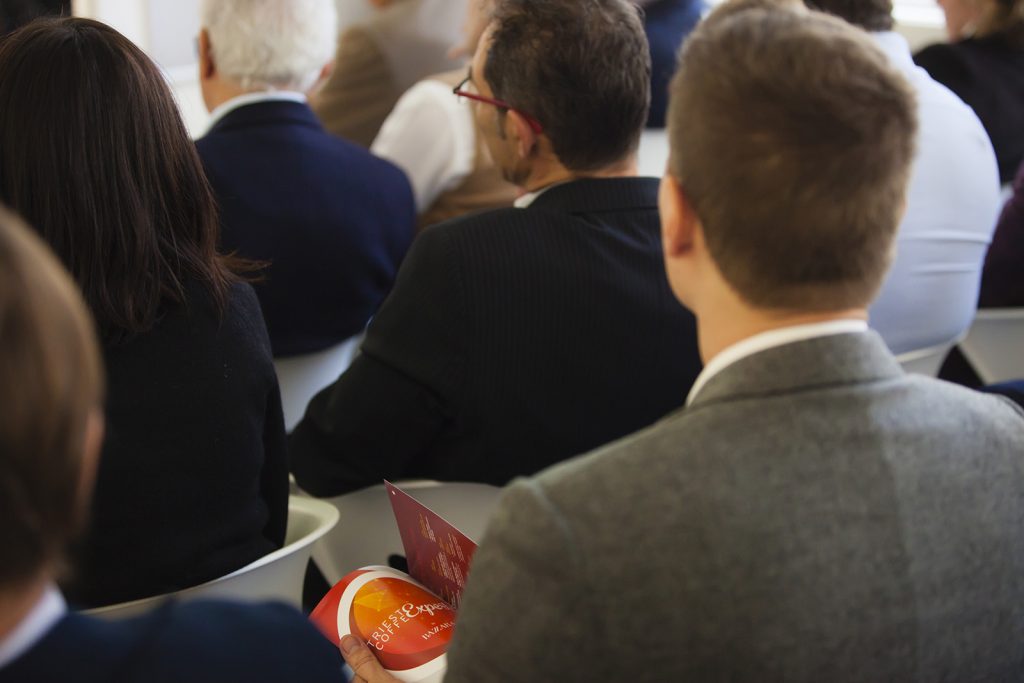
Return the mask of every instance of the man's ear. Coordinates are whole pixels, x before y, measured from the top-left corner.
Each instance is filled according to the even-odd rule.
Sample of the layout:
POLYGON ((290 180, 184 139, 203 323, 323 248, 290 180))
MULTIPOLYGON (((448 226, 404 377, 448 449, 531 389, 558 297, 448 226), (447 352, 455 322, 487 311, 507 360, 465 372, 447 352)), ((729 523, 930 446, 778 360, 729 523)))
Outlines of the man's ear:
POLYGON ((511 136, 515 143, 519 156, 524 159, 528 158, 532 153, 538 142, 538 136, 523 115, 513 110, 508 110, 505 117, 506 134, 511 136))
POLYGON ((682 256, 690 252, 694 246, 697 235, 701 228, 699 219, 690 201, 678 180, 671 173, 666 172, 661 181, 659 192, 659 209, 661 221, 663 247, 666 258, 682 256))
POLYGON ((202 80, 208 80, 214 77, 216 73, 216 65, 212 54, 210 41, 208 32, 205 28, 200 31, 198 38, 199 66, 199 72, 202 80))

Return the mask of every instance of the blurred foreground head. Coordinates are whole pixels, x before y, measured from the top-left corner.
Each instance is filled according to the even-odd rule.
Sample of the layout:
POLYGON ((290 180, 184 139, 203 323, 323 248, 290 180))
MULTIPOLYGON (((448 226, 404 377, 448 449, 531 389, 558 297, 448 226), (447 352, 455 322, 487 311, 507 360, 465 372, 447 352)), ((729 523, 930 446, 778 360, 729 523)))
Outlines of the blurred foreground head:
POLYGON ((100 414, 103 391, 103 373, 92 323, 76 286, 47 247, 13 215, 0 207, 0 406, 0 542, 5 558, 0 564, 0 590, 31 580, 44 570, 57 570, 65 546, 83 524, 102 430, 100 414))

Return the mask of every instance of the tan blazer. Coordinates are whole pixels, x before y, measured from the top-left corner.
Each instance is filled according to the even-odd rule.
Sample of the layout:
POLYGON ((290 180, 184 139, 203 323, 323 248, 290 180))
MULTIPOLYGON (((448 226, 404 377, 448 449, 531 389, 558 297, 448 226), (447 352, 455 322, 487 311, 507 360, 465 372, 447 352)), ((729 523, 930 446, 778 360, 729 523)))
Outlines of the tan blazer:
POLYGON ((448 52, 460 39, 459 32, 465 16, 466 0, 402 0, 378 12, 368 21, 345 30, 339 38, 333 71, 319 93, 313 98, 312 106, 328 131, 368 148, 400 96, 415 83, 431 74, 455 69, 460 63, 448 57, 448 52))

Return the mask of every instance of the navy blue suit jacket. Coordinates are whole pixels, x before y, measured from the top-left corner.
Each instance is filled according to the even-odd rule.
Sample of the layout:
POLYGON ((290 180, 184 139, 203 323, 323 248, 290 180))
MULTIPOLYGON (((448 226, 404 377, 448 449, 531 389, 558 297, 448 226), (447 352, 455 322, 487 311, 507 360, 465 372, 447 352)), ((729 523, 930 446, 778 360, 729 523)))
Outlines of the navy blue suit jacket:
POLYGON ((294 609, 280 604, 247 605, 210 601, 199 601, 185 604, 169 603, 146 615, 127 620, 106 621, 70 612, 35 646, 0 671, 0 683, 52 683, 65 680, 80 683, 235 683, 339 683, 342 679, 340 652, 294 609))
POLYGON ((685 38, 700 21, 705 5, 704 0, 660 0, 645 7, 645 27, 650 49, 652 64, 651 106, 647 126, 661 128, 665 126, 665 119, 668 103, 668 90, 671 79, 676 69, 678 52, 685 38))
POLYGON ((246 105, 229 112, 196 145, 220 204, 223 251, 270 263, 255 286, 270 336, 273 353, 277 357, 307 353, 327 348, 361 331, 386 295, 414 234, 415 206, 409 182, 397 167, 346 141, 326 133, 307 104, 289 101, 268 101, 246 105))

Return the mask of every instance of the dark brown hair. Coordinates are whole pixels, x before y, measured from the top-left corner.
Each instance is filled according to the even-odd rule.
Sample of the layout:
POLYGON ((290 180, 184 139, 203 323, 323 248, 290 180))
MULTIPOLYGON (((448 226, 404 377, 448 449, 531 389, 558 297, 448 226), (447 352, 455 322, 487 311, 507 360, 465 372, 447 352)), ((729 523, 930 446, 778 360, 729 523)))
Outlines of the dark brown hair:
POLYGON ((756 8, 710 17, 688 39, 672 86, 669 116, 670 172, 678 179, 702 223, 709 251, 727 281, 749 304, 766 309, 831 310, 866 305, 878 290, 891 259, 894 238, 902 213, 917 129, 914 92, 866 35, 840 20, 799 7, 793 8, 756 8))
POLYGON ((222 309, 233 277, 227 261, 215 252, 219 228, 214 198, 194 146, 185 129, 171 93, 159 69, 129 40, 105 24, 85 19, 67 18, 36 21, 0 41, 0 197, 27 220, 53 248, 80 286, 104 338, 126 338, 152 328, 166 304, 183 304, 189 280, 205 286, 222 309))
POLYGON ((494 15, 495 26, 483 76, 496 96, 540 121, 561 163, 573 171, 593 171, 620 161, 636 150, 650 104, 650 57, 644 30, 636 6, 625 0, 499 0, 494 15))
POLYGON ((99 410, 103 391, 103 373, 92 323, 76 287, 47 247, 7 210, 0 208, 0 408, 0 544, 4 558, 0 565, 0 585, 11 585, 33 578, 44 564, 58 561, 68 540, 80 529, 83 506, 79 490, 86 426, 90 413, 99 410))
POLYGON ((892 16, 893 5, 892 0, 805 0, 808 7, 836 16, 848 22, 865 30, 875 32, 892 30, 894 24, 892 16))

